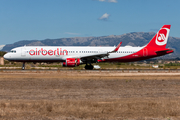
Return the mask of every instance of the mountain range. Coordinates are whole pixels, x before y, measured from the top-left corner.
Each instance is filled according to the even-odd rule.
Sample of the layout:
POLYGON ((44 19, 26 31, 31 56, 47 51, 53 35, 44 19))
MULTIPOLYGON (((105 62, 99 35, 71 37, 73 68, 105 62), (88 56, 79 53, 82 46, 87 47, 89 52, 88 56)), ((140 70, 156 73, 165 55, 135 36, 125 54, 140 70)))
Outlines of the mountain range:
MULTIPOLYGON (((154 32, 131 32, 133 33, 129 33, 121 35, 113 35, 97 37, 82 37, 64 38, 54 39, 36 40, 24 40, 16 42, 12 44, 8 44, 3 47, 2 51, 9 51, 13 48, 22 46, 26 45, 27 46, 111 46, 118 45, 119 42, 122 41, 122 46, 134 46, 132 47, 139 46, 143 46, 147 44, 152 39, 155 34, 154 32)), ((170 48, 174 50, 174 53, 164 56, 166 58, 179 57, 180 55, 180 38, 170 36, 168 39, 167 48, 170 48)))
POLYGON ((5 45, 0 45, 0 50, 2 50, 5 45))

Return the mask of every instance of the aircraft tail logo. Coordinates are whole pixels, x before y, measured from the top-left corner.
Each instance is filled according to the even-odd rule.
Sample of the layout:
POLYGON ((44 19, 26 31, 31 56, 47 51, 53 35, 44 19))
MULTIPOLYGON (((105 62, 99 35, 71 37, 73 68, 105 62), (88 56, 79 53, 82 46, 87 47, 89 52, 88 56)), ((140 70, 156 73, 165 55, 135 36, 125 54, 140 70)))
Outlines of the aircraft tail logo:
POLYGON ((167 42, 170 30, 171 25, 164 25, 157 33, 147 45, 146 47, 153 49, 157 49, 155 50, 160 49, 165 49, 166 47, 167 42))
POLYGON ((163 42, 165 39, 165 35, 164 34, 160 34, 159 38, 158 36, 157 39, 158 42, 163 42))
POLYGON ((156 44, 160 46, 165 45, 167 42, 169 31, 170 30, 166 28, 162 28, 157 34, 156 39, 156 44))

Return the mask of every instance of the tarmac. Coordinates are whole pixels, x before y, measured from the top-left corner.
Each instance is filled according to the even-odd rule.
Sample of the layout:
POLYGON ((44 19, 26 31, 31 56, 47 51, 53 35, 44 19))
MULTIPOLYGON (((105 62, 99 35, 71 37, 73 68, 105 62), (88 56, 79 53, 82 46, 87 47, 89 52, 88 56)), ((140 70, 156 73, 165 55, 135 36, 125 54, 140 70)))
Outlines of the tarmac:
POLYGON ((30 69, 21 70, 21 67, 0 67, 0 71, 9 71, 24 72, 40 71, 48 71, 46 72, 50 71, 48 72, 53 71, 84 71, 89 72, 87 71, 92 72, 112 72, 114 71, 124 73, 180 73, 180 69, 125 69, 121 68, 117 69, 97 69, 89 70, 81 69, 67 68, 63 68, 49 67, 51 68, 47 67, 37 67, 30 69))

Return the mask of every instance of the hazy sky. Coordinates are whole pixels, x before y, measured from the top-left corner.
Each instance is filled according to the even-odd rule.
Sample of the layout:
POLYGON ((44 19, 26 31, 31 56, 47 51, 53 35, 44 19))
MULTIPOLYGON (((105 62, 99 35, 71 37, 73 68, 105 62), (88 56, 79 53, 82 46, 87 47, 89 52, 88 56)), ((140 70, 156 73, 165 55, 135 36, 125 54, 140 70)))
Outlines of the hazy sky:
POLYGON ((41 40, 49 38, 53 39, 57 38, 70 37, 79 37, 98 36, 117 35, 121 35, 125 33, 134 32, 149 32, 151 31, 156 32, 165 24, 171 24, 170 36, 176 37, 180 37, 180 0, 0 0, 0 45, 6 44, 10 44, 16 42, 20 40, 41 40))

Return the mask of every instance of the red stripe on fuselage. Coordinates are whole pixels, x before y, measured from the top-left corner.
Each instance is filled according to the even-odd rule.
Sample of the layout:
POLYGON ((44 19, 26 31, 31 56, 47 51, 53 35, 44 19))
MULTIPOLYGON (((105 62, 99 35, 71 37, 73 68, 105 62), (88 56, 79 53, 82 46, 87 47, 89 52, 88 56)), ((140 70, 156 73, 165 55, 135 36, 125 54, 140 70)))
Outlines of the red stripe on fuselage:
POLYGON ((137 52, 123 57, 114 58, 110 59, 105 59, 97 61, 100 62, 131 62, 143 60, 155 57, 160 56, 174 52, 172 51, 163 52, 159 54, 158 54, 152 49, 145 47, 144 48, 137 52), (146 52, 148 53, 145 53, 146 52))

